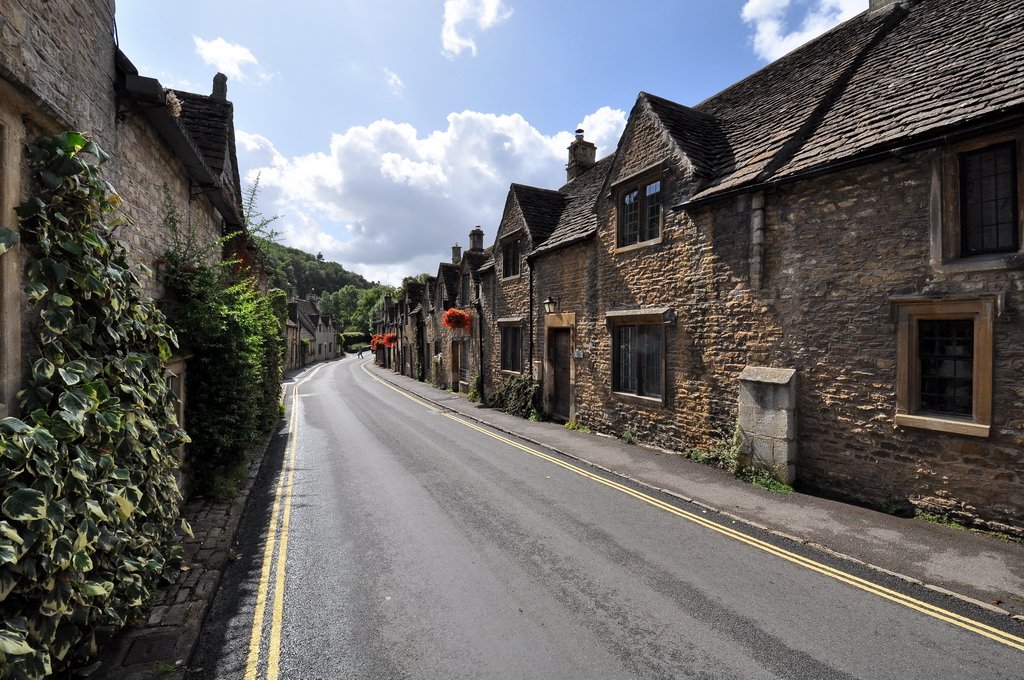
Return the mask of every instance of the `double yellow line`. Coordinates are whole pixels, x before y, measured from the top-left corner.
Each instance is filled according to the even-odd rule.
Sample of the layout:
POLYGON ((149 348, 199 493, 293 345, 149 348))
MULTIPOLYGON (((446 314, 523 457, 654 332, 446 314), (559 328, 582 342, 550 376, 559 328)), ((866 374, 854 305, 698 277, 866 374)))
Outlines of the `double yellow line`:
POLYGON ((700 515, 683 510, 673 505, 614 481, 610 480, 530 447, 443 410, 396 387, 367 371, 364 364, 363 370, 379 382, 405 397, 454 421, 513 447, 665 511, 733 539, 798 565, 919 612, 962 628, 1018 650, 1024 651, 1024 639, 971 619, 889 589, 853 575, 789 551, 712 521, 700 515))
POLYGON ((298 416, 298 388, 318 371, 318 367, 292 385, 292 399, 289 423, 289 442, 276 489, 263 556, 261 576, 258 588, 244 680, 256 680, 258 676, 265 620, 268 612, 268 596, 271 586, 271 571, 275 571, 273 583, 273 597, 270 609, 271 629, 267 644, 265 680, 277 680, 279 676, 281 636, 289 525, 297 446, 298 416), (274 570, 276 550, 276 570, 274 570))

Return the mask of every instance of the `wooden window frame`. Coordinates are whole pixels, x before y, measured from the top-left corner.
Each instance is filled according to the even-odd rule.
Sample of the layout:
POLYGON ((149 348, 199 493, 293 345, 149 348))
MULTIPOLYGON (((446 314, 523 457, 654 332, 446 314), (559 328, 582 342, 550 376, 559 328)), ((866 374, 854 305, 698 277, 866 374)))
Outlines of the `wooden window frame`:
POLYGON ((499 369, 502 373, 515 374, 522 374, 523 370, 523 358, 522 354, 523 342, 523 335, 521 322, 516 321, 512 322, 499 323, 499 369), (519 368, 509 367, 506 364, 506 331, 511 331, 514 330, 518 333, 518 349, 517 356, 519 368))
POLYGON ((502 242, 501 246, 502 268, 501 273, 502 279, 514 278, 520 276, 522 268, 521 264, 522 256, 522 238, 518 235, 502 242), (510 256, 510 248, 515 248, 514 256, 510 256))
POLYGON ((930 261, 934 270, 944 273, 1016 269, 1024 269, 1024 129, 982 137, 951 145, 935 155, 932 168, 932 189, 930 213, 930 261), (961 222, 962 218, 961 193, 963 189, 961 171, 964 155, 1009 143, 1013 143, 1015 149, 1017 241, 1017 250, 963 255, 961 222))
POLYGON ((615 211, 615 251, 620 252, 649 246, 662 242, 664 233, 668 192, 666 162, 660 162, 635 174, 618 181, 611 187, 610 196, 614 199, 615 211), (645 189, 655 183, 660 183, 659 194, 659 213, 657 219, 657 234, 653 237, 641 239, 649 207, 645 189), (633 192, 637 192, 637 233, 635 242, 626 243, 624 234, 626 214, 625 201, 633 192))
POLYGON ((897 329, 897 372, 895 425, 979 437, 989 437, 992 419, 994 323, 998 300, 995 296, 957 298, 908 298, 893 300, 897 329), (968 320, 973 320, 974 349, 972 401, 972 415, 968 418, 922 411, 920 407, 921 378, 920 373, 918 320, 968 320))
MULTIPOLYGON (((613 396, 655 404, 664 405, 667 399, 667 370, 668 340, 665 327, 676 323, 676 313, 670 308, 649 308, 645 309, 610 311, 606 313, 606 321, 611 337, 611 392, 613 396), (645 395, 640 393, 639 374, 637 380, 637 391, 623 391, 620 386, 620 353, 619 330, 624 326, 654 326, 658 328, 660 347, 660 396, 645 395)), ((637 337, 639 342, 639 331, 637 337)))

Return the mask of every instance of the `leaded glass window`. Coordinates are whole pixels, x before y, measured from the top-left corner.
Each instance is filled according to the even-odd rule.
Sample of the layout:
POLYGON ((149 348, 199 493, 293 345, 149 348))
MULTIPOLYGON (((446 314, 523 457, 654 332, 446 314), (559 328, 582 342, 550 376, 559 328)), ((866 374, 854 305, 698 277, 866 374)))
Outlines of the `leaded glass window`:
POLYGON ((973 409, 974 355, 974 322, 970 319, 942 320, 931 320, 919 319, 918 324, 920 375, 920 410, 925 411, 953 415, 971 416, 973 409))
POLYGON ((1017 203, 1016 150, 1013 141, 962 154, 960 160, 961 256, 1017 251, 1019 247, 1019 229, 1017 215, 1017 203))

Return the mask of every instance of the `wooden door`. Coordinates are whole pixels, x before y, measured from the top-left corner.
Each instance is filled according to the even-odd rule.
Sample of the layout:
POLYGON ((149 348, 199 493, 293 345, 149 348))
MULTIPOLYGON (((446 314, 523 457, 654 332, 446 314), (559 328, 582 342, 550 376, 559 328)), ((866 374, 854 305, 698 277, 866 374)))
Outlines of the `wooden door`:
POLYGON ((571 361, 570 338, 570 331, 567 327, 551 330, 551 350, 553 373, 553 396, 552 415, 558 418, 568 420, 570 416, 571 361))

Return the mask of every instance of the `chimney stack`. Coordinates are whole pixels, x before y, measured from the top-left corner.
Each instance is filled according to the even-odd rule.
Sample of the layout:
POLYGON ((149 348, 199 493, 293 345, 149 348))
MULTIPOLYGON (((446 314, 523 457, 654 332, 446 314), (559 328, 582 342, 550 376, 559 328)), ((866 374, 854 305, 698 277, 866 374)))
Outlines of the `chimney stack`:
POLYGON ((568 148, 569 152, 569 161, 567 167, 567 181, 573 180, 596 163, 596 145, 590 142, 584 140, 583 129, 577 129, 575 139, 568 148))
POLYGON ((479 225, 469 233, 470 251, 481 251, 484 249, 483 242, 484 233, 479 225))
POLYGON ((456 265, 460 264, 462 258, 461 251, 461 247, 456 243, 452 248, 452 263, 456 265))
POLYGON ((214 77, 213 82, 213 89, 211 97, 215 99, 226 100, 227 86, 227 75, 218 72, 214 77))

